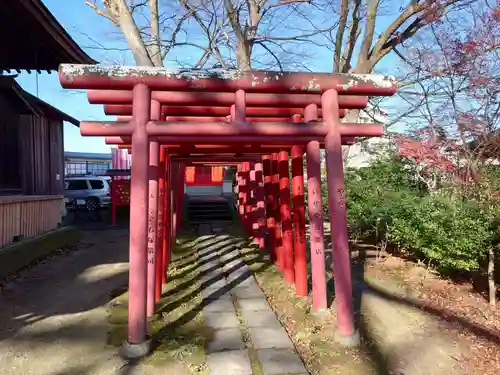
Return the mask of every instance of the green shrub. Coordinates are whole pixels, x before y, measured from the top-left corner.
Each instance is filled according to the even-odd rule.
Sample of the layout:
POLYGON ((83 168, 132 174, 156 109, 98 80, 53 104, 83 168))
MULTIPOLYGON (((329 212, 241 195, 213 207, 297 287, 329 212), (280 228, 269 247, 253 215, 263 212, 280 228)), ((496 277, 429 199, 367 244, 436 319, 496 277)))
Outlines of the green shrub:
POLYGON ((393 217, 393 222, 389 230, 389 238, 391 242, 414 253, 418 256, 429 260, 442 270, 447 272, 459 270, 473 271, 479 268, 480 262, 485 256, 491 239, 489 218, 480 209, 477 205, 458 199, 454 199, 449 196, 438 194, 423 197, 411 215, 393 217))
POLYGON ((396 158, 380 160, 369 167, 346 171, 345 182, 347 200, 348 220, 351 236, 358 238, 371 238, 379 241, 387 236, 387 229, 391 226, 394 217, 403 216, 412 211, 417 203, 420 196, 424 193, 423 188, 418 182, 413 181, 406 165, 396 158))
POLYGON ((500 207, 483 198, 484 186, 468 186, 453 190, 442 190, 431 194, 419 180, 411 164, 393 156, 376 162, 372 166, 346 172, 345 180, 348 214, 348 223, 351 237, 378 241, 386 240, 391 244, 429 262, 443 272, 472 271, 479 269, 486 259, 488 250, 496 247, 499 239, 498 219, 500 215, 500 207))

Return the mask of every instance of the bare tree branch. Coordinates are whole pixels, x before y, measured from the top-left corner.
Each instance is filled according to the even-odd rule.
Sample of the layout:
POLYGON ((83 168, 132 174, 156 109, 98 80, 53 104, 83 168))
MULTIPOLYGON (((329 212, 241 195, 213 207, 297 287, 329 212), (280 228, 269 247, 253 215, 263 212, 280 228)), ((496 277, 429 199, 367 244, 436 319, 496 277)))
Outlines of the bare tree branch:
POLYGON ((342 71, 341 61, 340 61, 342 53, 342 49, 344 32, 346 27, 349 10, 348 0, 342 0, 340 7, 340 19, 335 41, 334 64, 334 72, 338 72, 342 71))
POLYGON ((367 17, 365 23, 365 32, 363 40, 358 58, 357 68, 365 70, 365 66, 367 63, 369 56, 369 52, 372 45, 373 38, 375 29, 376 17, 378 9, 379 4, 379 0, 368 0, 368 10, 367 17))
POLYGON ((311 0, 280 0, 279 2, 270 4, 267 5, 267 9, 270 9, 281 6, 286 5, 294 4, 299 3, 307 3, 309 4, 313 1, 311 0))
POLYGON ((154 65, 159 67, 163 65, 163 60, 161 50, 160 26, 159 23, 159 15, 158 0, 149 0, 150 18, 150 24, 152 37, 151 40, 151 44, 148 49, 149 55, 154 65))
POLYGON ((256 43, 258 44, 268 51, 268 52, 276 61, 280 69, 280 71, 282 71, 284 70, 280 60, 276 54, 266 46, 264 42, 260 41, 256 43))
POLYGON ((442 17, 446 9, 455 4, 461 3, 465 4, 471 2, 468 0, 448 0, 442 3, 436 3, 435 8, 429 8, 428 2, 421 2, 417 0, 412 0, 405 10, 393 21, 381 35, 369 54, 366 68, 361 67, 357 67, 356 71, 361 72, 364 70, 370 71, 381 59, 394 49, 394 47, 402 43, 413 36, 418 31, 429 24, 442 17), (399 28, 401 27, 412 17, 418 15, 414 21, 401 32, 398 32, 399 28))
POLYGON ((112 8, 104 7, 104 9, 100 8, 97 4, 97 0, 86 0, 85 2, 87 6, 88 6, 93 9, 96 13, 97 14, 107 19, 117 26, 118 26, 117 15, 110 9, 112 8))
POLYGON ((352 11, 352 20, 351 24, 349 28, 349 36, 345 46, 344 51, 340 65, 340 69, 335 71, 347 73, 351 68, 351 61, 354 50, 354 47, 361 33, 360 16, 360 10, 361 0, 353 0, 354 4, 354 7, 352 11))

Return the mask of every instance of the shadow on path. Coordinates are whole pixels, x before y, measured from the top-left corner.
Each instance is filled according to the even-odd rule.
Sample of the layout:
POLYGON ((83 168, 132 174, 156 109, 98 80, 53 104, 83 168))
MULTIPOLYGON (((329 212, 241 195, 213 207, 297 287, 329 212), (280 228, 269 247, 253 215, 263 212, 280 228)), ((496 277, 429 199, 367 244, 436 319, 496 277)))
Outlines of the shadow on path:
POLYGON ((17 278, 5 284, 0 294, 0 341, 11 337, 24 327, 50 317, 84 312, 106 304, 109 300, 109 293, 114 289, 126 283, 128 276, 128 232, 118 229, 101 232, 94 232, 82 231, 82 238, 74 251, 58 255, 22 272, 17 278))

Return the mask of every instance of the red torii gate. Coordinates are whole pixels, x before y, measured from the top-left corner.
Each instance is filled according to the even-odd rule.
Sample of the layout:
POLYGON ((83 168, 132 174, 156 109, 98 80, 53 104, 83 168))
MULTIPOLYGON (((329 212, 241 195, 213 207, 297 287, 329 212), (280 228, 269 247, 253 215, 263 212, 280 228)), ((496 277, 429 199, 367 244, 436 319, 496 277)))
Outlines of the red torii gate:
POLYGON ((182 210, 183 182, 183 168, 188 162, 212 165, 237 163, 240 213, 250 234, 255 234, 258 243, 263 246, 263 231, 267 226, 270 257, 284 274, 286 280, 296 285, 297 295, 307 295, 307 284, 302 156, 306 146, 313 288, 313 305, 315 310, 326 308, 325 272, 320 160, 320 147, 325 147, 330 210, 332 225, 333 263, 337 302, 338 340, 346 344, 356 343, 359 338, 353 322, 351 274, 347 232, 343 166, 341 144, 351 144, 356 136, 381 136, 381 125, 340 123, 344 109, 364 108, 370 96, 390 96, 397 90, 394 78, 373 75, 209 70, 173 70, 139 67, 109 67, 62 64, 58 73, 63 88, 87 89, 90 103, 104 104, 106 113, 124 116, 113 122, 81 122, 81 135, 108 136, 107 142, 132 148, 134 156, 131 174, 131 211, 128 339, 124 344, 124 354, 129 357, 143 356, 151 349, 147 334, 147 316, 154 312, 154 303, 166 278, 170 250, 182 210), (294 215, 291 221, 288 158, 290 151, 292 160, 292 194, 294 215))

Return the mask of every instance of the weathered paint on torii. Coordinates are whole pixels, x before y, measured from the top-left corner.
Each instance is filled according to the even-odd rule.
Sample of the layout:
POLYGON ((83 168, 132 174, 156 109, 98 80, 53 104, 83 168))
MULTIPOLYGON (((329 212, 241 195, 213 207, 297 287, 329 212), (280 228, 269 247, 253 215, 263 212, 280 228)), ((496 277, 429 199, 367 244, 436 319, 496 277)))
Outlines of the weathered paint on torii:
MULTIPOLYGON (((147 181, 149 156, 153 165, 160 156, 150 152, 158 145, 165 153, 166 192, 163 212, 164 230, 156 233, 172 244, 182 208, 182 163, 238 163, 238 172, 240 211, 247 229, 262 244, 262 229, 267 226, 271 238, 268 244, 271 257, 285 274, 287 281, 295 283, 297 294, 307 294, 307 277, 302 246, 305 224, 300 210, 304 187, 298 162, 305 147, 308 163, 309 205, 314 310, 326 308, 325 278, 322 210, 319 159, 321 144, 325 146, 328 179, 329 201, 332 224, 333 261, 336 290, 339 340, 347 344, 358 341, 353 318, 349 251, 348 247, 341 144, 350 144, 355 136, 381 136, 383 128, 376 124, 350 124, 338 122, 344 109, 364 108, 368 96, 389 96, 396 91, 394 78, 372 75, 211 70, 207 71, 171 70, 155 68, 62 65, 59 74, 62 87, 89 90, 89 102, 104 104, 108 113, 125 116, 116 122, 85 122, 81 124, 81 135, 108 136, 107 142, 130 146, 134 155, 131 190, 130 274, 129 333, 124 348, 129 356, 142 356, 149 350, 145 318, 151 311, 147 307, 151 300, 151 275, 158 267, 147 268, 148 206, 156 211, 158 204, 148 200, 147 181), (292 218, 290 209, 288 153, 292 154, 292 198, 298 202, 292 218), (151 115, 151 107, 160 108, 161 119, 151 115), (263 219, 264 205, 267 219, 263 219)), ((166 250, 162 249, 162 263, 168 265, 170 247, 166 250)), ((156 263, 159 258, 157 253, 151 260, 156 263)), ((153 231, 158 227, 150 224, 153 231)))

